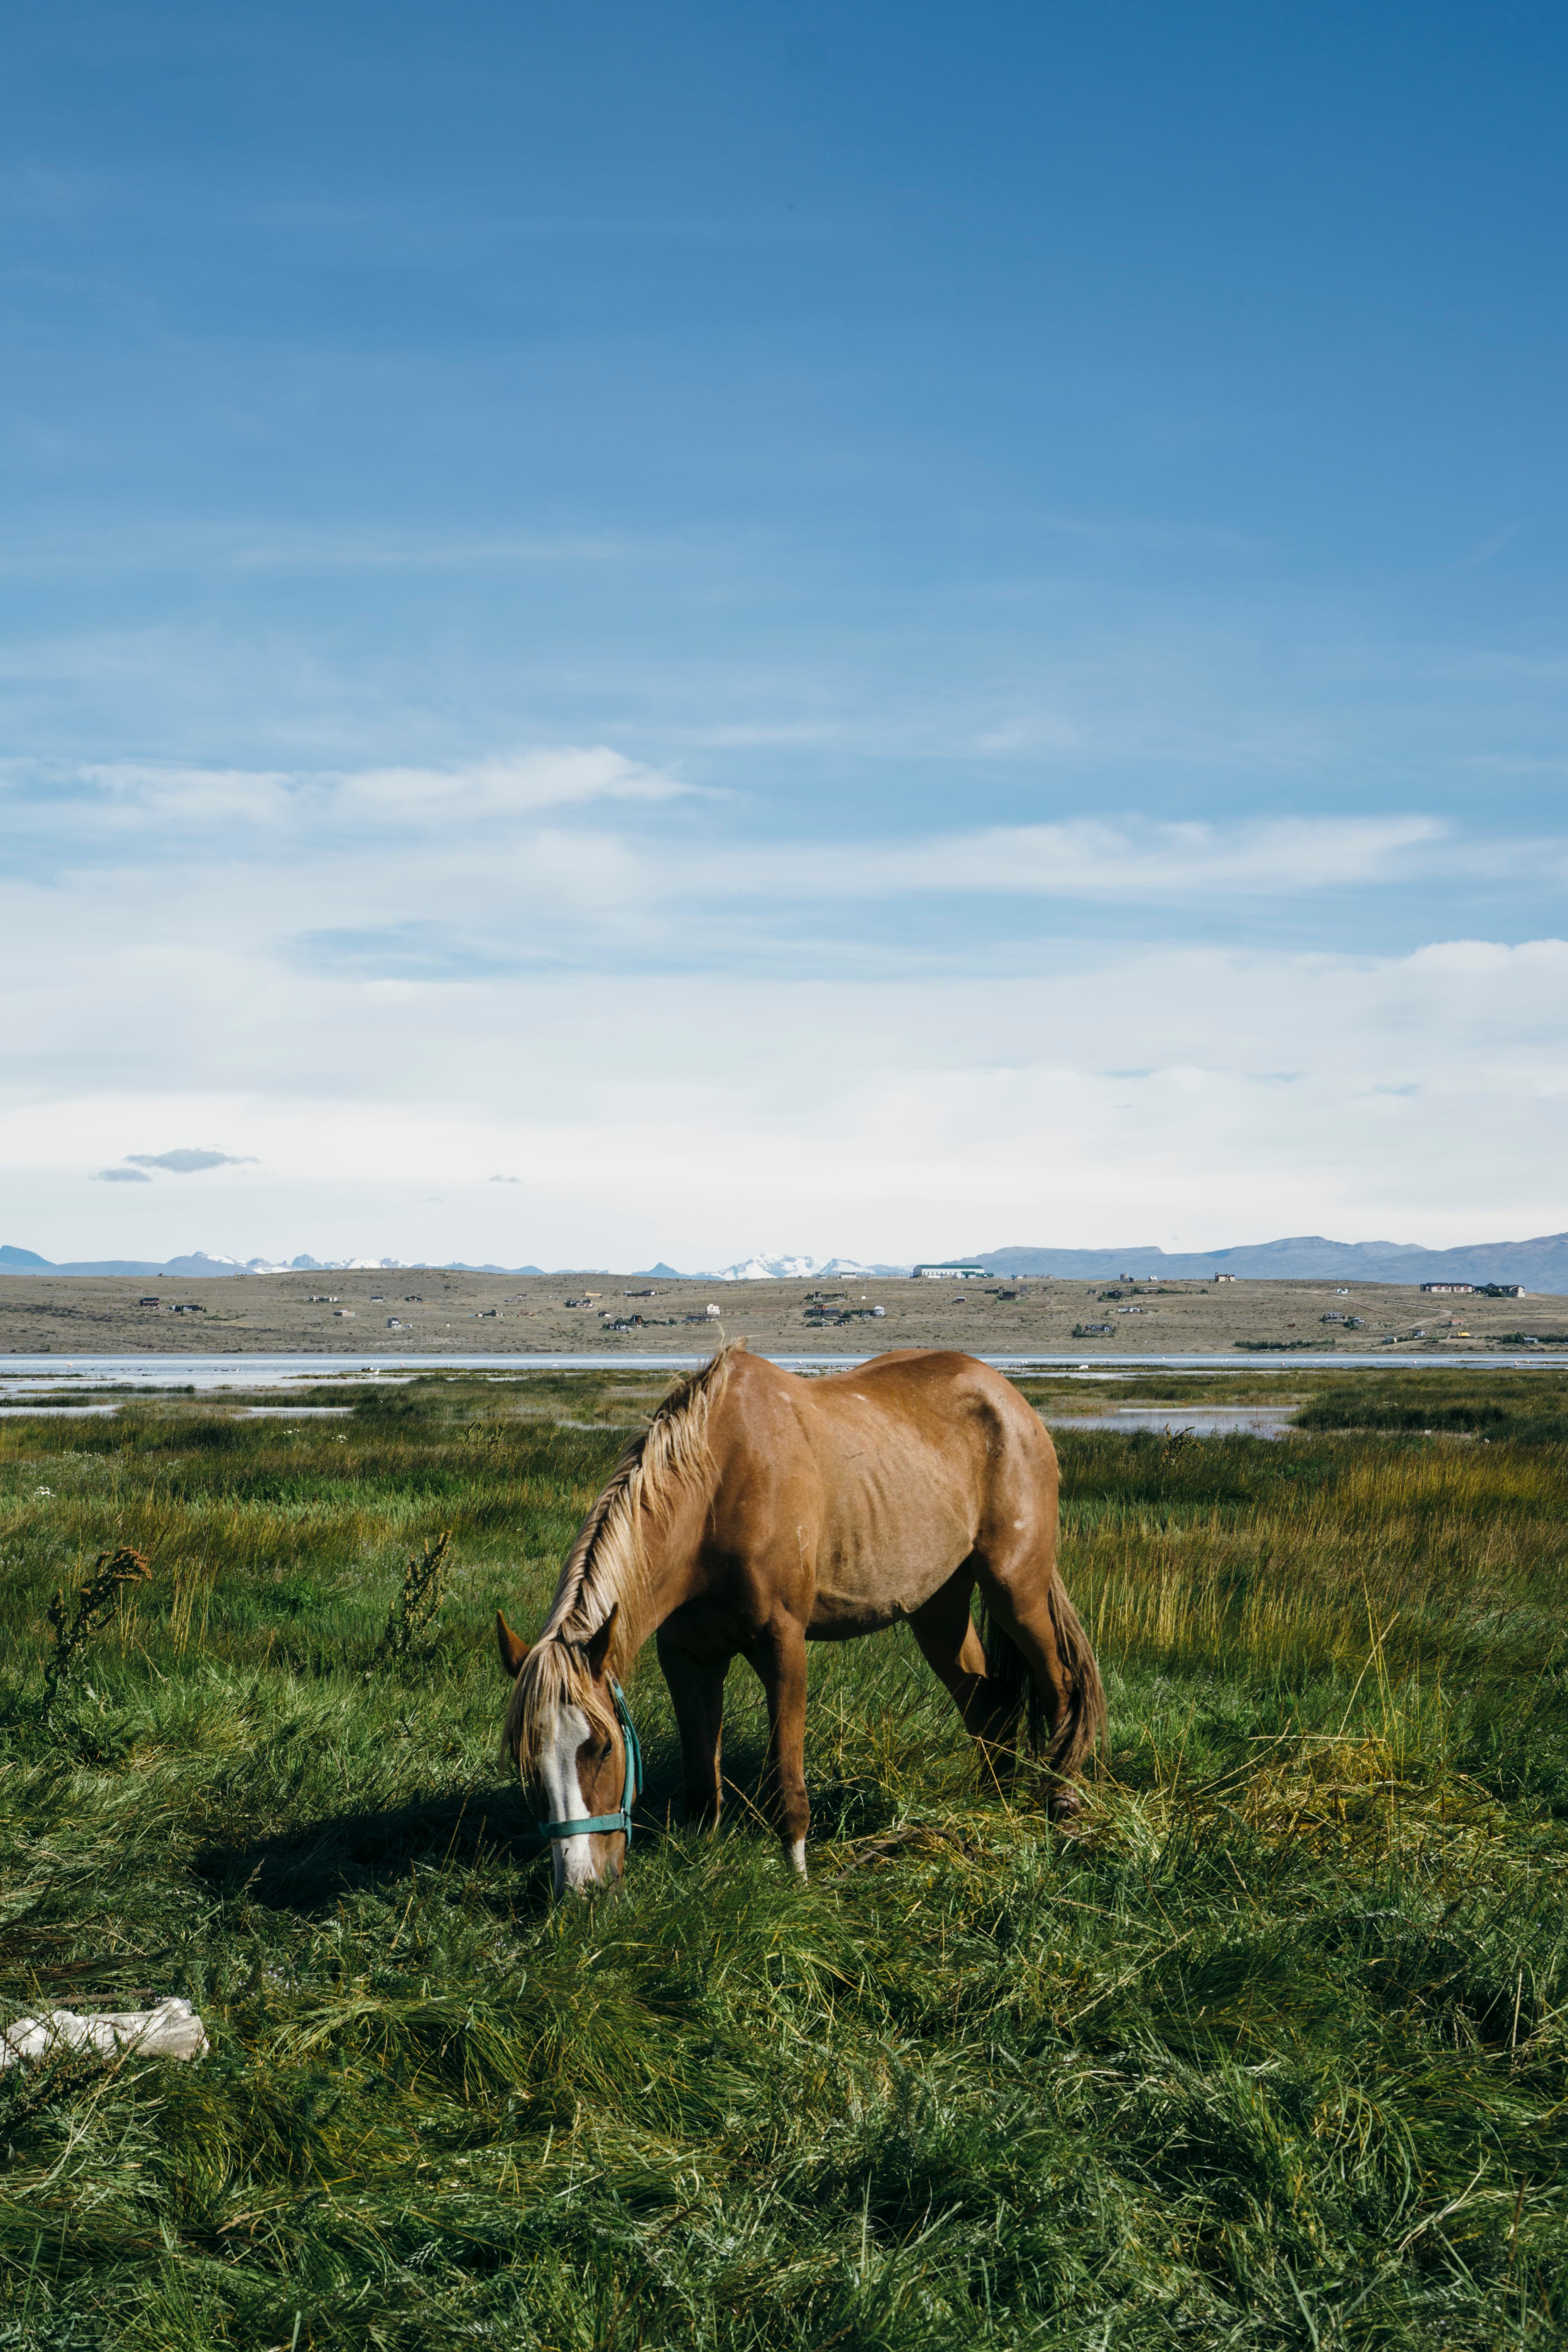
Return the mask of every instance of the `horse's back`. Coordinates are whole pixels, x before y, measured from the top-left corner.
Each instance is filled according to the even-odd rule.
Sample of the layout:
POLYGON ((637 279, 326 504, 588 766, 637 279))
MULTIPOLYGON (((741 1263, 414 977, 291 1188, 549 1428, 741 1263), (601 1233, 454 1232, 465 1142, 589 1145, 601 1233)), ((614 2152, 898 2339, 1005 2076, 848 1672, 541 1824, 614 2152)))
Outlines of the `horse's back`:
POLYGON ((957 1352, 907 1349, 813 1380, 801 1380, 758 1358, 736 1355, 719 1429, 716 1503, 731 1549, 765 1549, 810 1611, 814 1633, 831 1634, 866 1631, 921 1608, 970 1556, 1026 1542, 1055 1561, 1057 1466, 1049 1437, 1026 1401, 994 1368, 957 1352))

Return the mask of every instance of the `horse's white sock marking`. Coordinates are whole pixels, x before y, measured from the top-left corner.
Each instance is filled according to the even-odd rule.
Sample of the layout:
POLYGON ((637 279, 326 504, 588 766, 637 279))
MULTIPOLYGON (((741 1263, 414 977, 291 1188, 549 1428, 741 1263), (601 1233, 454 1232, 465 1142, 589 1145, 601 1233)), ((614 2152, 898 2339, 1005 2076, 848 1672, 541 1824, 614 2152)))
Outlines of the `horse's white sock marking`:
POLYGON ((790 1864, 795 1873, 803 1878, 806 1876, 805 1850, 805 1841, 804 1837, 795 1840, 790 1849, 790 1864))

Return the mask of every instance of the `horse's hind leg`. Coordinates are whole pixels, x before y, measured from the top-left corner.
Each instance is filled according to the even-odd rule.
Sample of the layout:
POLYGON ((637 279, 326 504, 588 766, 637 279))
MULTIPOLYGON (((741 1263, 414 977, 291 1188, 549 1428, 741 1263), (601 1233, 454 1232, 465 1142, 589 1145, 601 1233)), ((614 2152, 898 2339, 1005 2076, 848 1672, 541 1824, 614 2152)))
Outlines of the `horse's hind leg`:
POLYGON ((684 1807, 689 1822, 710 1823, 717 1821, 721 1804, 721 1757, 724 1681, 731 1660, 728 1655, 711 1656, 686 1648, 669 1623, 660 1628, 657 1639, 658 1654, 674 1706, 681 1749, 684 1807))
POLYGON ((969 1607, 974 1581, 973 1565, 966 1561, 933 1596, 910 1613, 907 1621, 924 1658, 952 1696, 969 1735, 982 1745, 1001 1738, 1004 1728, 994 1685, 987 1682, 984 1651, 969 1607))
MULTIPOLYGON (((1074 1696, 1048 1602, 1051 1575, 1034 1560, 1009 1562, 1001 1574, 989 1561, 977 1562, 977 1579, 990 1615, 1021 1654, 1040 1700, 1053 1754, 1069 1720, 1074 1696)), ((1081 1811, 1082 1800, 1065 1779, 1057 1784, 1049 1806, 1054 1816, 1064 1817, 1081 1811)))

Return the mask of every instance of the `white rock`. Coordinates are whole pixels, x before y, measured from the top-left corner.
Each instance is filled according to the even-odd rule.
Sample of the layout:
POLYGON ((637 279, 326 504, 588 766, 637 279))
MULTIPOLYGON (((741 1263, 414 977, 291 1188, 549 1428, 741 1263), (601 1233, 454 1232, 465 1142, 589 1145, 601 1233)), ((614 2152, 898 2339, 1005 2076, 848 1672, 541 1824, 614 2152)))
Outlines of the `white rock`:
POLYGON ((37 2060, 70 2048, 90 2049, 110 2056, 122 2050, 190 2062, 207 2053, 209 2046, 201 2020, 184 1999, 171 1996, 149 2010, 79 2015, 64 2008, 16 2021, 0 2034, 0 2072, 24 2061, 37 2060))

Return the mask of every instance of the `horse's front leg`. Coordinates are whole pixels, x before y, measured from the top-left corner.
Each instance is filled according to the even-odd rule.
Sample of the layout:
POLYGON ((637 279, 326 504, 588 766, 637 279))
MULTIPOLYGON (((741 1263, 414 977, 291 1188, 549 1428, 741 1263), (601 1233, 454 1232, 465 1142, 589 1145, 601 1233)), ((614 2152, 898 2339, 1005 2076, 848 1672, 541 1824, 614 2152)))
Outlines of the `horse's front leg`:
POLYGON ((681 1750, 684 1807, 689 1822, 710 1824, 718 1822, 721 1803, 721 1760, 724 1683, 731 1660, 729 1654, 711 1655, 686 1646, 677 1630, 667 1622, 657 1635, 658 1655, 674 1706, 681 1750))
POLYGON ((804 1627, 781 1610, 746 1653, 763 1684, 769 1709, 771 1731, 766 1796, 772 1805, 788 1863, 800 1876, 805 1875, 805 1841, 810 1820, 804 1766, 806 1685, 806 1646, 804 1627))

